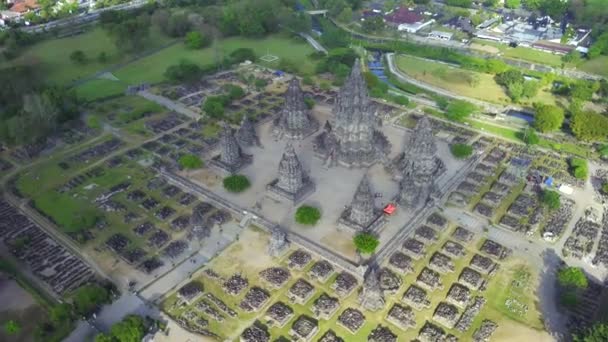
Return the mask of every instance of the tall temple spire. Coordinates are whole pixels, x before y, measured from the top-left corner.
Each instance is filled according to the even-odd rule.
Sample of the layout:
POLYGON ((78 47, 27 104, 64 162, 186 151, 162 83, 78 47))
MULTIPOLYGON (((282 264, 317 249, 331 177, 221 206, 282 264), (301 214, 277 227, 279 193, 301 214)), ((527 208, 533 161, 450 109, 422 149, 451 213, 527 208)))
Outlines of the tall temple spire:
POLYGON ((375 311, 382 309, 384 307, 385 303, 383 292, 380 286, 379 273, 378 265, 374 262, 369 266, 367 271, 364 277, 364 281, 363 286, 359 294, 359 304, 363 306, 366 310, 375 311))
POLYGON ((234 136, 232 128, 228 124, 224 123, 222 130, 220 134, 220 146, 221 150, 220 157, 220 161, 225 164, 230 166, 238 164, 241 157, 241 151, 237 141, 234 136))
POLYGON ((419 208, 424 206, 432 197, 436 190, 435 179, 446 169, 443 163, 436 155, 437 149, 428 117, 422 116, 418 121, 402 155, 396 161, 396 178, 400 180, 400 192, 398 196, 398 201, 400 205, 410 208, 419 208))
POLYGON ((314 191, 314 185, 308 176, 304 171, 301 163, 291 143, 288 143, 279 163, 278 172, 278 178, 276 179, 267 186, 267 189, 274 193, 290 200, 295 203, 301 200, 303 196, 313 191, 314 191))
POLYGON ((353 222, 363 227, 367 227, 374 219, 375 215, 374 198, 367 174, 365 174, 358 186, 352 201, 349 219, 353 222))
POLYGON ((328 161, 331 166, 337 164, 349 167, 368 167, 379 161, 384 161, 390 151, 391 146, 387 139, 380 131, 376 130, 377 122, 367 91, 367 87, 362 75, 360 61, 357 59, 349 76, 343 86, 338 93, 332 110, 333 116, 331 120, 331 131, 327 130, 315 138, 314 147, 318 156, 328 161))
POLYGON ((224 122, 219 141, 220 150, 220 154, 211 159, 210 164, 212 166, 218 168, 227 173, 233 173, 252 162, 252 156, 242 153, 241 149, 234 135, 232 128, 226 123, 224 122))
POLYGON ((291 139, 302 139, 314 133, 319 127, 319 123, 312 116, 304 100, 304 94, 300 86, 298 79, 294 77, 290 82, 287 90, 285 94, 285 101, 279 117, 274 121, 274 128, 275 134, 291 139))
POLYGON ((255 130, 255 126, 249 116, 245 115, 242 120, 239 128, 236 134, 236 138, 241 147, 260 146, 259 139, 255 130))
POLYGON ((302 186, 303 182, 304 171, 302 170, 302 166, 291 143, 288 143, 279 164, 279 170, 278 168, 279 178, 278 187, 288 192, 297 193, 302 186))

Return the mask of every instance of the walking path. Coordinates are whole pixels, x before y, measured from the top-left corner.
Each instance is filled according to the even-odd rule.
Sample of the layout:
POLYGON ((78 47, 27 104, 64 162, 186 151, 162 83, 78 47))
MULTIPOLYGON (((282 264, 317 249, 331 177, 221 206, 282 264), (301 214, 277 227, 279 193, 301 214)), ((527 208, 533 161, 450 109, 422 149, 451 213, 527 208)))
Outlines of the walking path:
POLYGON ((156 103, 172 111, 174 111, 184 115, 192 119, 197 120, 201 118, 201 114, 194 111, 177 102, 171 100, 165 97, 153 94, 146 90, 138 92, 138 95, 146 99, 156 103))

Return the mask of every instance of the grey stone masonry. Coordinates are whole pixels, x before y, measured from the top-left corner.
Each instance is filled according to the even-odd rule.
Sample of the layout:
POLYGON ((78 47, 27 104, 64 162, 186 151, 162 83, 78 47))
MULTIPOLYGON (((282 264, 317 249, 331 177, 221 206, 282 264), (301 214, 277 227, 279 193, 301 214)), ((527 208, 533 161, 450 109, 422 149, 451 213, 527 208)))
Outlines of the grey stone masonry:
POLYGON ((385 303, 383 292, 381 286, 379 270, 377 265, 370 265, 366 274, 364 280, 363 286, 359 294, 359 302, 362 307, 366 309, 371 311, 375 311, 379 310, 383 308, 385 303))
POLYGON ((283 230, 276 228, 271 230, 271 235, 268 247, 268 252, 270 256, 274 257, 278 257, 284 253, 289 247, 289 242, 287 241, 286 234, 283 230))
POLYGON ((319 123, 311 114, 304 100, 304 95, 297 78, 293 78, 290 82, 287 90, 285 94, 285 102, 279 117, 274 122, 274 132, 277 136, 300 140, 312 134, 317 131, 319 127, 319 123))
POLYGON ((306 175, 291 143, 288 143, 279 164, 278 173, 278 178, 267 185, 267 190, 272 193, 290 201, 295 204, 301 201, 306 196, 313 192, 315 188, 314 184, 310 178, 306 175))
POLYGON ((367 173, 365 174, 358 186, 350 206, 344 210, 339 221, 340 227, 344 227, 356 231, 372 231, 377 229, 386 223, 383 213, 379 208, 375 208, 374 196, 367 173))
POLYGON ((401 206, 408 208, 419 208, 423 207, 436 196, 438 191, 436 187, 435 181, 445 170, 445 164, 436 156, 437 150, 430 122, 425 115, 418 122, 411 137, 408 142, 403 153, 397 157, 392 166, 392 171, 396 179, 400 181, 400 192, 398 196, 398 201, 401 206))
POLYGON ((235 137, 232 128, 227 124, 225 124, 220 135, 220 154, 211 159, 210 165, 226 173, 230 174, 235 173, 252 162, 252 156, 243 153, 235 137))
POLYGON ((239 128, 236 133, 236 138, 240 146, 243 147, 260 146, 260 142, 256 132, 254 124, 249 116, 245 115, 242 120, 239 128))
POLYGON ((378 162, 385 162, 392 146, 384 134, 377 130, 378 123, 369 98, 366 84, 361 72, 361 63, 356 59, 350 75, 339 92, 335 100, 330 124, 326 126, 325 131, 315 137, 313 144, 316 155, 324 160, 330 166, 338 165, 357 168, 368 167, 378 162))

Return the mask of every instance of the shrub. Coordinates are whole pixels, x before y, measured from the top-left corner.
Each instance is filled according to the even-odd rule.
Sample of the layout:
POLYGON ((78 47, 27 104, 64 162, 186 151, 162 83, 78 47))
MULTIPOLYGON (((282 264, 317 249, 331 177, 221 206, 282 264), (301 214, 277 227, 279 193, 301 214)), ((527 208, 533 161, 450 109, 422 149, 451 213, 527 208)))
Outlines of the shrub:
POLYGON ((559 208, 560 206, 560 196, 557 192, 545 189, 541 194, 541 199, 542 203, 546 205, 549 209, 554 210, 559 208))
POLYGON ((467 158, 471 156, 473 152, 473 150, 472 146, 466 144, 456 143, 458 144, 453 144, 450 149, 452 154, 457 158, 459 159, 463 159, 467 158))
POLYGON ((188 33, 187 33, 184 40, 185 46, 191 49, 200 49, 209 45, 210 41, 207 36, 205 36, 200 32, 196 31, 192 31, 188 33))
POLYGON ((223 181, 223 185, 226 190, 233 193, 239 193, 244 191, 250 187, 250 182, 246 176, 242 175, 232 175, 227 177, 223 181))
POLYGON ((209 96, 205 101, 202 107, 203 111, 212 118, 219 119, 223 118, 225 110, 225 105, 228 101, 226 96, 220 96, 209 96))
POLYGON ((308 109, 312 109, 313 108, 315 104, 315 100, 314 99, 309 97, 305 97, 304 100, 305 103, 308 109))
POLYGON ((6 334, 7 335, 11 336, 12 335, 16 335, 20 332, 21 328, 20 324, 16 321, 14 320, 10 320, 4 323, 4 330, 6 334))
POLYGON ((93 313, 100 305, 108 303, 110 299, 110 294, 107 289, 97 284, 93 284, 84 285, 75 290, 72 296, 75 312, 83 316, 87 316, 93 313))
POLYGON ((295 219, 297 223, 305 225, 315 225, 321 217, 321 213, 317 208, 310 206, 303 205, 297 209, 295 215, 295 219))
POLYGON ((178 162, 181 168, 190 170, 191 169, 197 169, 202 167, 203 166, 203 162, 198 156, 191 154, 187 154, 180 157, 178 162))
POLYGON ((588 284, 588 280, 585 274, 581 268, 577 267, 566 267, 559 270, 557 274, 557 279, 559 284, 564 287, 569 288, 583 289, 587 288, 588 284))
POLYGON ((570 165, 570 171, 573 176, 578 179, 582 180, 586 180, 588 175, 588 165, 586 160, 584 159, 576 158, 572 158, 569 163, 570 165))
POLYGON ((358 252, 365 254, 370 254, 374 253, 379 244, 379 241, 377 237, 370 233, 360 233, 355 236, 353 240, 358 252))
POLYGON ((232 84, 226 84, 223 88, 227 95, 230 101, 242 98, 246 95, 245 91, 240 86, 232 84))
POLYGON ((608 195, 608 182, 606 182, 602 184, 601 191, 606 195, 608 195))
POLYGON ((239 48, 230 53, 230 59, 231 57, 233 63, 240 63, 245 61, 248 60, 255 63, 256 57, 255 53, 252 49, 248 48, 239 48))
POLYGON ((86 63, 86 57, 85 53, 81 50, 76 50, 71 53, 69 57, 71 61, 75 63, 76 64, 81 64, 81 65, 86 63))
POLYGON ((478 109, 474 104, 461 100, 455 100, 448 104, 446 108, 446 115, 448 119, 455 121, 461 121, 465 118, 469 116, 478 109))
POLYGON ((527 128, 522 134, 522 139, 526 144, 531 145, 535 145, 539 143, 540 139, 536 133, 533 129, 527 128))

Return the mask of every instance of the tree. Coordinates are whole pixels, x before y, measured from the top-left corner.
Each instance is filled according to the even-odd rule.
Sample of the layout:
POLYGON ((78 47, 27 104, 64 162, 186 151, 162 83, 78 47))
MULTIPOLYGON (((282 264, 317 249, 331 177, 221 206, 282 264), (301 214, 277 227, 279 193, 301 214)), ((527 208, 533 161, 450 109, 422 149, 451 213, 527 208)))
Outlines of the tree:
POLYGON ((192 83, 198 81, 201 77, 204 71, 196 64, 187 60, 182 60, 176 65, 172 65, 167 68, 164 73, 164 77, 168 80, 175 83, 192 83))
POLYGON ((223 185, 226 190, 233 193, 239 193, 244 191, 250 187, 250 182, 246 176, 242 175, 232 175, 227 177, 223 181, 223 185))
POLYGON ((69 321, 73 319, 72 306, 67 303, 62 303, 52 307, 49 313, 49 317, 52 323, 56 324, 60 324, 63 322, 69 321))
POLYGON ((540 139, 534 130, 529 128, 525 128, 527 129, 522 133, 523 137, 522 140, 528 145, 537 145, 540 141, 540 139))
POLYGON ((567 93, 574 99, 582 101, 588 101, 592 99, 594 93, 600 89, 600 85, 598 82, 582 80, 580 80, 571 83, 568 87, 567 93))
POLYGON ((73 292, 72 297, 74 309, 76 313, 82 316, 87 316, 91 314, 101 305, 109 302, 110 298, 110 294, 107 289, 97 284, 91 283, 80 287, 73 292))
POLYGON ((534 81, 530 80, 525 82, 524 81, 522 92, 522 97, 527 98, 532 98, 536 96, 540 87, 540 85, 538 81, 534 81))
POLYGON ((185 13, 175 13, 170 16, 167 23, 166 31, 165 33, 171 37, 182 37, 186 35, 186 33, 190 31, 191 25, 185 13))
POLYGON ((340 13, 337 18, 337 20, 343 23, 350 23, 353 17, 353 13, 351 8, 349 7, 345 7, 340 13))
POLYGON ((473 104, 469 102, 462 100, 454 100, 447 105, 446 110, 446 115, 450 120, 457 121, 461 121, 476 111, 477 107, 473 104))
POLYGON ((573 335, 573 342, 603 342, 608 341, 608 324, 601 322, 596 322, 596 323, 582 331, 573 335))
POLYGON ((587 141, 594 141, 603 140, 608 137, 608 116, 590 111, 581 112, 573 113, 570 122, 570 128, 578 140, 587 141))
POLYGON ((244 89, 237 85, 233 84, 228 84, 224 85, 223 90, 226 92, 228 97, 230 101, 235 100, 242 98, 246 95, 244 89))
POLYGON ((495 77, 495 81, 500 85, 504 86, 508 86, 509 84, 518 83, 523 83, 525 80, 523 75, 520 70, 514 69, 509 69, 505 71, 496 75, 495 77))
POLYGON ((192 31, 188 33, 187 33, 184 40, 185 46, 191 49, 200 49, 209 45, 210 44, 210 40, 200 32, 198 31, 192 31))
POLYGON ((119 50, 128 53, 138 52, 142 50, 146 41, 149 36, 150 28, 149 17, 146 15, 139 15, 116 23, 112 23, 104 26, 108 33, 114 40, 115 44, 119 50))
POLYGON ((248 60, 252 62, 256 62, 256 57, 255 53, 252 49, 248 48, 239 48, 230 53, 230 57, 232 61, 232 63, 241 63, 248 60))
POLYGON ((140 342, 144 336, 145 332, 145 328, 144 321, 140 316, 136 315, 128 315, 121 321, 115 324, 111 327, 110 332, 116 341, 123 342, 140 342))
POLYGON ((584 272, 581 268, 577 267, 566 267, 559 270, 557 274, 557 280, 560 285, 566 288, 585 289, 588 285, 588 280, 584 272))
POLYGON ((573 158, 569 160, 570 171, 573 176, 577 179, 584 180, 586 180, 588 175, 588 165, 587 160, 578 158, 573 158))
POLYGON ((381 31, 385 26, 384 20, 382 16, 374 16, 364 20, 362 26, 364 32, 368 32, 368 33, 381 31))
POLYGON ((379 244, 379 241, 377 237, 370 233, 364 232, 356 235, 353 239, 355 245, 358 252, 364 254, 370 254, 374 253, 379 244))
POLYGON ((191 154, 187 154, 180 157, 178 162, 181 168, 189 170, 194 169, 198 169, 202 167, 203 166, 203 162, 198 156, 191 154))
POLYGON ((472 146, 465 144, 458 143, 451 145, 450 149, 453 156, 459 159, 465 159, 471 156, 473 152, 473 150, 472 146))
POLYGON ((560 206, 560 196, 557 192, 546 189, 542 191, 541 196, 541 202, 545 205, 551 210, 555 210, 559 208, 560 206))
POLYGON ((300 224, 307 225, 315 225, 321 217, 321 212, 317 208, 310 206, 304 205, 299 207, 296 211, 295 216, 295 221, 300 224))
POLYGON ((106 52, 100 52, 97 57, 97 61, 102 64, 107 63, 108 59, 106 52))
POLYGON ((80 64, 81 65, 86 63, 87 59, 85 53, 81 50, 76 50, 72 52, 69 57, 72 62, 76 64, 80 64))
POLYGON ((519 0, 505 0, 504 5, 507 8, 512 9, 519 8, 521 5, 521 1, 519 0))
POLYGON ((445 0, 445 3, 450 6, 462 7, 466 8, 470 8, 472 5, 472 0, 445 0))
POLYGON ((553 105, 549 105, 537 103, 534 107, 536 111, 533 124, 536 129, 544 133, 553 131, 558 130, 562 126, 564 119, 564 113, 563 109, 553 105))
POLYGON ((226 96, 221 95, 219 96, 209 96, 205 101, 202 108, 205 113, 211 117, 216 119, 220 119, 224 117, 225 105, 228 101, 226 96))
POLYGON ((608 182, 604 182, 601 187, 601 192, 606 195, 608 195, 608 182))
POLYGON ((315 105, 315 100, 313 98, 309 97, 305 97, 304 100, 305 103, 308 109, 313 109, 315 105))
POLYGON ((567 10, 569 5, 569 1, 557 0, 541 0, 539 9, 540 9, 542 13, 547 15, 556 20, 560 20, 567 10))
POLYGON ((20 324, 16 321, 14 320, 10 320, 4 323, 4 330, 7 335, 12 336, 12 335, 16 335, 20 332, 21 328, 20 324))

